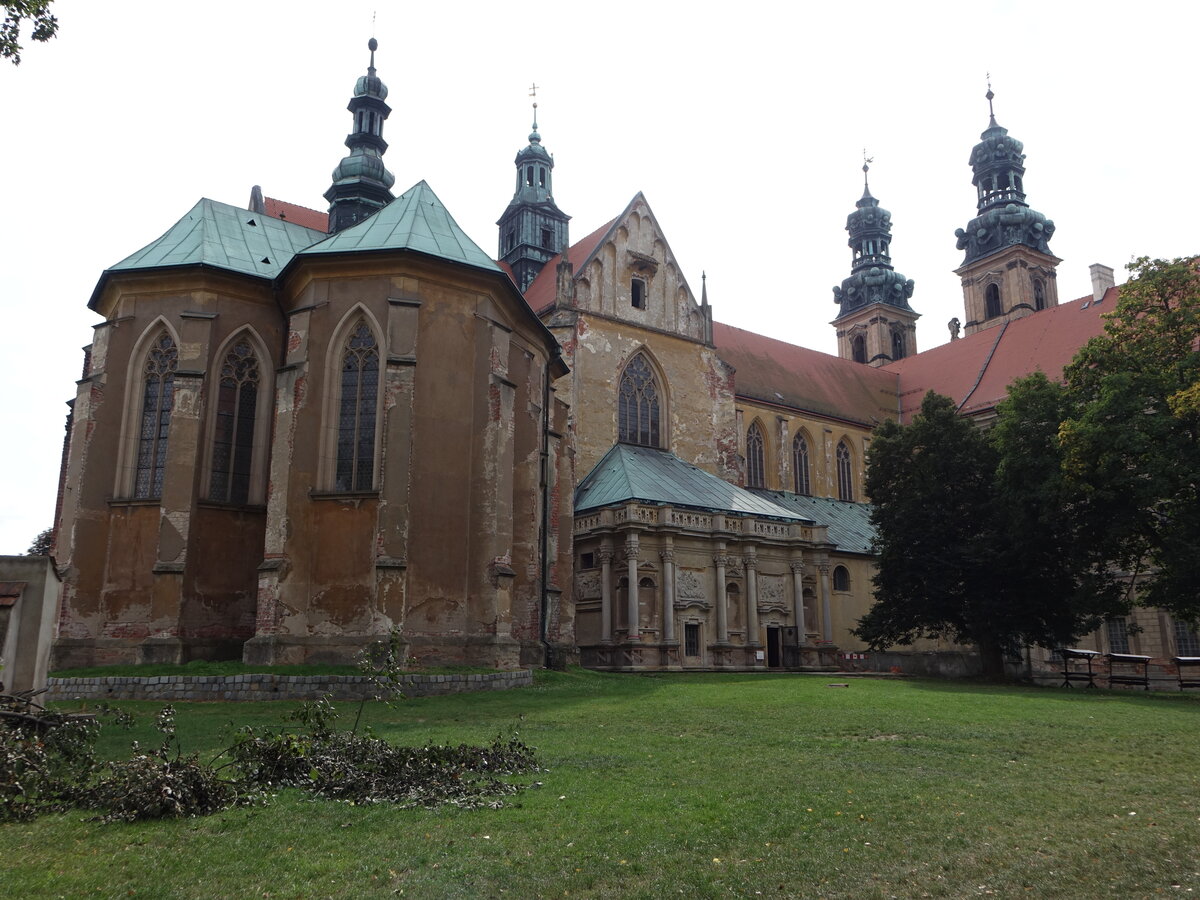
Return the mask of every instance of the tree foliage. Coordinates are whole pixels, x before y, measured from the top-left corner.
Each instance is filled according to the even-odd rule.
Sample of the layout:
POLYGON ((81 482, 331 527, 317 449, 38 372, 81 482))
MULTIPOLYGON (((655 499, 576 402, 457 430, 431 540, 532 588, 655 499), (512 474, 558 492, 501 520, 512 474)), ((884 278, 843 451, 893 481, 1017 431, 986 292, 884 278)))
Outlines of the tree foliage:
POLYGON ((44 556, 49 555, 53 544, 54 531, 52 527, 44 530, 37 535, 27 551, 27 555, 33 555, 44 556))
POLYGON ((1057 431, 1070 403, 1065 390, 1039 374, 1016 383, 999 409, 996 425, 986 433, 958 415, 950 399, 930 393, 910 426, 889 424, 879 429, 873 442, 868 477, 879 558, 875 605, 860 622, 856 633, 876 649, 938 636, 979 646, 986 672, 1001 674, 1004 655, 1029 644, 1051 647, 1068 644, 1126 606, 1119 585, 1074 515, 1076 487, 1064 476, 1057 431))
POLYGON ((994 469, 993 452, 978 428, 958 415, 952 401, 930 391, 910 426, 886 421, 873 435, 866 486, 873 503, 872 512, 878 568, 874 581, 876 602, 855 631, 875 649, 911 643, 922 637, 940 637, 987 646, 989 657, 997 658, 999 650, 988 591, 990 575, 987 521, 990 502, 990 474, 994 469))
POLYGON ((52 0, 5 0, 1 5, 4 10, 5 16, 0 28, 0 58, 10 59, 15 66, 20 64, 22 47, 20 42, 22 25, 27 22, 32 26, 30 37, 33 41, 44 42, 56 36, 59 21, 48 11, 52 0))
POLYGON ((1081 493, 1078 516, 1113 566, 1140 578, 1139 602, 1165 608, 1194 621, 1200 613, 1200 423, 1200 272, 1194 259, 1167 261, 1142 258, 1129 265, 1134 277, 1121 289, 1119 304, 1107 322, 1105 334, 1089 342, 1064 374, 1075 408, 1060 426, 1065 472, 1081 493))

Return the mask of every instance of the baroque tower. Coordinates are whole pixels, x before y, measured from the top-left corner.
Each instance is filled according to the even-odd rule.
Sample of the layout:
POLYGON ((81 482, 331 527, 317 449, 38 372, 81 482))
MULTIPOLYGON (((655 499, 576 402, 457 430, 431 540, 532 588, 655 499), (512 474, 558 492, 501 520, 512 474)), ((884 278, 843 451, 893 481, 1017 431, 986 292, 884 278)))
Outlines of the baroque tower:
POLYGON ((388 146, 383 137, 383 124, 392 109, 385 103, 388 88, 376 74, 374 55, 378 42, 372 37, 368 44, 371 55, 367 75, 359 77, 347 109, 353 114, 353 131, 345 138, 345 144, 351 151, 332 172, 332 185, 323 195, 329 202, 329 233, 334 234, 372 215, 394 199, 390 189, 395 181, 394 175, 385 166, 381 158, 388 146))
POLYGON ((1054 222, 1028 206, 1022 180, 1025 174, 1023 144, 1008 135, 1007 130, 997 124, 992 105, 994 94, 988 85, 989 125, 969 157, 978 199, 976 217, 956 233, 958 249, 966 251, 963 263, 955 272, 962 279, 966 320, 964 328, 967 335, 1057 305, 1056 267, 1061 260, 1049 252, 1048 243, 1055 230, 1054 222))
POLYGON ((516 183, 513 197, 497 224, 499 228, 499 259, 511 267, 516 284, 523 293, 548 261, 568 248, 568 223, 570 218, 556 206, 552 192, 553 157, 542 147, 537 127, 537 103, 533 102, 534 119, 528 146, 519 151, 515 159, 516 183))
POLYGON ((847 220, 848 244, 853 252, 851 276, 832 289, 841 311, 833 323, 837 331, 839 356, 874 366, 880 366, 917 352, 915 322, 919 315, 907 304, 914 291, 914 282, 894 270, 889 253, 891 238, 891 215, 870 193, 867 178, 870 159, 863 164, 864 194, 847 220))

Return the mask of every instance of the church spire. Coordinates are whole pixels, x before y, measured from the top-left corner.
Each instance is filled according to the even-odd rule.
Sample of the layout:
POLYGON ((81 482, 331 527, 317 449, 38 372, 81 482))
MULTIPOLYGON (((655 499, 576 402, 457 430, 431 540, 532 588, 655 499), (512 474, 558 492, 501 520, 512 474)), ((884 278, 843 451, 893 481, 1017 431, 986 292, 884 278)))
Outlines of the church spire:
POLYGON ((392 110, 385 102, 389 90, 376 73, 374 56, 379 43, 372 37, 369 41, 370 59, 366 75, 358 78, 347 109, 353 114, 353 129, 344 142, 351 151, 333 171, 331 187, 323 195, 330 202, 329 233, 335 233, 366 218, 391 202, 393 196, 390 189, 396 180, 381 160, 388 146, 383 137, 383 124, 392 110))
POLYGON ((848 244, 853 254, 850 276, 833 289, 835 302, 839 304, 839 313, 834 323, 838 330, 840 355, 874 365, 881 365, 915 352, 915 321, 918 316, 909 305, 915 283, 893 269, 889 252, 891 240, 891 215, 870 192, 868 176, 871 160, 864 151, 863 174, 865 191, 847 220, 848 244))
MULTIPOLYGON (((524 292, 546 263, 556 255, 565 252, 568 245, 568 216, 558 209, 553 198, 552 183, 554 160, 542 145, 537 122, 538 103, 533 99, 533 128, 528 137, 528 145, 518 152, 515 159, 516 181, 514 196, 499 221, 499 258, 511 267, 518 287, 524 292)), ((537 84, 530 87, 530 96, 536 98, 537 84)))
POLYGON ((993 93, 989 77, 987 96, 990 121, 972 150, 969 162, 977 195, 977 214, 964 228, 956 229, 957 248, 965 253, 961 266, 955 270, 962 280, 966 314, 965 331, 967 335, 1058 304, 1054 270, 1059 261, 1050 251, 1049 242, 1055 230, 1054 222, 1028 205, 1023 180, 1025 173, 1023 145, 996 122, 993 93))

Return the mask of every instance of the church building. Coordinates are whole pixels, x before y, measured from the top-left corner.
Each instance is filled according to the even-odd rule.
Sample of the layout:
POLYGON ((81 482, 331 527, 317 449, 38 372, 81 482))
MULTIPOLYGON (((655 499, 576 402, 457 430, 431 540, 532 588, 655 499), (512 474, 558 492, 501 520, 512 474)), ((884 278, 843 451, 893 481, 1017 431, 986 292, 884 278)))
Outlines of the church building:
MULTIPOLYGON (((1117 303, 1111 268, 1093 266, 1093 295, 1060 305, 1049 244, 1055 225, 1026 202, 1023 146, 992 118, 969 158, 979 205, 958 239, 965 325, 952 319, 950 343, 918 353, 913 283, 892 266, 892 220, 867 185, 847 220, 851 274, 835 289, 837 357, 716 322, 702 274, 698 299, 643 193, 574 244, 553 192, 554 161, 535 126, 515 158, 514 194, 499 218, 495 260, 462 231, 425 181, 397 195, 384 161, 387 88, 375 72, 373 38, 370 65, 353 89, 348 154, 334 170, 324 213, 253 193, 246 209, 202 199, 160 238, 103 272, 88 305, 100 315, 72 409, 56 548, 64 583, 54 667, 226 657, 273 663, 349 661, 366 645, 396 632, 420 663, 508 666, 572 663, 610 670, 836 668, 865 649, 851 631, 872 603, 872 534, 863 486, 873 427, 884 419, 909 420, 929 389, 952 397, 962 414, 986 423, 1013 379, 1039 369, 1054 379, 1117 303)), ((1172 622, 1139 622, 1147 647, 1170 648, 1172 622)))

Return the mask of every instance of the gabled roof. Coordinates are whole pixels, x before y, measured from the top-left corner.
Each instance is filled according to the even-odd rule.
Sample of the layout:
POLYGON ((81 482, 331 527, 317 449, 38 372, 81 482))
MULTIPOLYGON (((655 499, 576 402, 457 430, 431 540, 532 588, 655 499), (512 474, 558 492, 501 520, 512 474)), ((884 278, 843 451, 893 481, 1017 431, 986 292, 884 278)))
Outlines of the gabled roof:
POLYGON ((265 214, 274 218, 291 222, 322 233, 328 234, 328 213, 319 211, 273 198, 264 197, 264 208, 265 214))
POLYGON ((1103 314, 1116 308, 1120 288, 1112 286, 1098 302, 1087 296, 987 329, 887 365, 883 370, 899 375, 902 422, 910 421, 928 390, 950 397, 965 415, 984 413, 1007 397, 1007 388, 1015 379, 1040 371, 1052 380, 1060 380, 1065 367, 1088 340, 1104 332, 1103 314))
MULTIPOLYGON (((557 291, 557 268, 562 258, 562 254, 558 254, 544 265, 525 293, 525 299, 530 308, 539 313, 555 302, 557 291)), ((603 239, 612 229, 618 220, 614 218, 567 249, 567 258, 576 273, 580 272, 583 265, 593 254, 603 239)))
POLYGON ((826 526, 829 541, 845 552, 870 554, 875 531, 870 522, 871 505, 796 494, 791 492, 760 490, 754 489, 752 493, 764 497, 796 514, 826 526))
POLYGON ((408 250, 498 273, 502 271, 495 261, 474 243, 457 224, 428 184, 423 179, 370 217, 305 249, 303 255, 400 250, 408 250))
POLYGON ((799 520, 807 518, 758 495, 725 481, 662 450, 618 443, 610 449, 578 486, 575 496, 575 513, 635 500, 643 502, 712 511, 761 516, 778 519, 799 520))
POLYGON ((201 199, 190 211, 157 240, 104 271, 88 305, 94 309, 109 274, 120 271, 159 269, 194 265, 203 265, 267 279, 273 279, 298 251, 325 236, 302 226, 208 199, 201 199))
POLYGON ((736 396, 869 426, 878 421, 895 416, 898 379, 894 373, 791 344, 720 323, 713 323, 713 340, 720 358, 735 368, 736 396))

